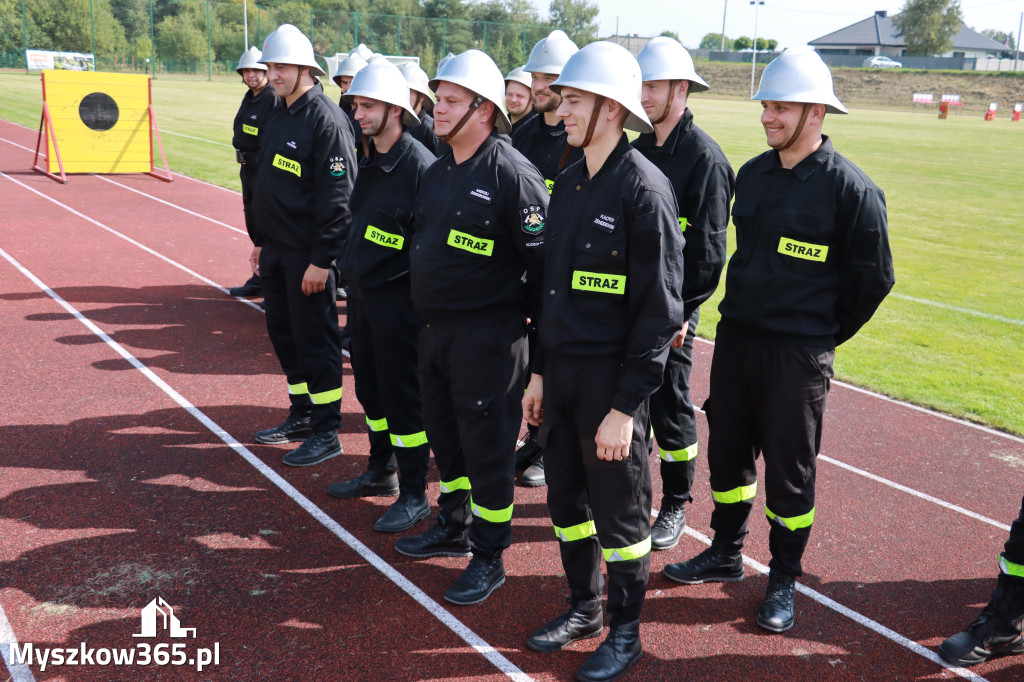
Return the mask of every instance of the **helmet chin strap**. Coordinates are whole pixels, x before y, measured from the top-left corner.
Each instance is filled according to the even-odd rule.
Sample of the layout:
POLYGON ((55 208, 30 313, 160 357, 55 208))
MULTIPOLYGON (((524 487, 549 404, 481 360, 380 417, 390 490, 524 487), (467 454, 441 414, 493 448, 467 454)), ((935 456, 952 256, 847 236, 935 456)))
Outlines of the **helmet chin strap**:
POLYGON ((663 122, 669 115, 674 98, 676 87, 680 80, 669 80, 669 95, 664 110, 657 120, 651 121, 652 125, 657 125, 663 122))
POLYGON ((812 104, 807 103, 803 103, 803 110, 800 119, 793 133, 785 144, 775 149, 778 151, 784 151, 790 148, 796 141, 800 135, 804 126, 812 104))
POLYGON ((459 132, 480 105, 484 102, 484 97, 477 95, 464 116, 459 121, 452 129, 449 133, 443 136, 439 136, 440 141, 447 143, 459 132))
POLYGON ((595 95, 595 100, 593 109, 584 140, 580 146, 584 148, 588 146, 592 139, 595 130, 601 107, 603 106, 606 97, 599 95, 595 95))
POLYGON ((385 103, 385 107, 383 116, 381 122, 374 131, 362 137, 362 144, 365 158, 370 158, 369 151, 369 138, 375 138, 383 132, 389 123, 390 112, 393 105, 389 103, 385 103))

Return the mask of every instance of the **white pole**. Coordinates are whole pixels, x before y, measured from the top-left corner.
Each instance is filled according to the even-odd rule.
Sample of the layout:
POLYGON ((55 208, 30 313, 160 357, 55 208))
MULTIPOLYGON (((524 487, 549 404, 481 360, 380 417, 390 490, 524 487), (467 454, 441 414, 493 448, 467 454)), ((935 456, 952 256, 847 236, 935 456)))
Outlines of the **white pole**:
POLYGON ((1014 72, 1017 72, 1017 67, 1018 57, 1021 51, 1021 30, 1024 25, 1024 12, 1022 12, 1021 17, 1019 24, 1017 42, 1015 47, 1014 68, 1014 72))
POLYGON ((247 51, 249 47, 248 35, 247 14, 247 0, 243 0, 243 14, 244 36, 244 40, 243 51, 247 51))
POLYGON ((756 65, 757 49, 758 14, 759 6, 764 4, 764 0, 751 0, 750 4, 755 5, 755 21, 753 45, 752 66, 751 74, 750 95, 753 99, 754 91, 754 85, 756 65))
POLYGON ((727 0, 725 0, 723 8, 723 18, 721 38, 721 45, 720 50, 724 52, 725 46, 725 34, 726 18, 727 4, 727 0))

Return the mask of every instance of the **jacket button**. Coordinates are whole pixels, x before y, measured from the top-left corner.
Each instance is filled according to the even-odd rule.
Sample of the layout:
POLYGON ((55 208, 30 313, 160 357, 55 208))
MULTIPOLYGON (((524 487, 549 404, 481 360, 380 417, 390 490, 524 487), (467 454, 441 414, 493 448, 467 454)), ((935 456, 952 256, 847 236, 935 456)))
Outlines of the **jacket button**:
POLYGON ((487 220, 483 222, 485 226, 489 226, 491 221, 487 220))
POLYGON ((555 295, 556 291, 554 290, 550 290, 549 295, 555 295))
POLYGON ((477 403, 478 406, 480 406, 484 403, 483 402, 482 400, 478 400, 477 403))
POLYGON ((457 211, 456 214, 458 216, 460 216, 461 215, 461 211, 457 211))
POLYGON ((616 251, 612 251, 611 254, 614 258, 615 255, 616 257, 618 252, 616 251))
POLYGON ((582 186, 578 185, 576 186, 576 190, 580 190, 582 186))
POLYGON ((591 244, 590 243, 586 243, 584 247, 589 249, 591 246, 591 244))

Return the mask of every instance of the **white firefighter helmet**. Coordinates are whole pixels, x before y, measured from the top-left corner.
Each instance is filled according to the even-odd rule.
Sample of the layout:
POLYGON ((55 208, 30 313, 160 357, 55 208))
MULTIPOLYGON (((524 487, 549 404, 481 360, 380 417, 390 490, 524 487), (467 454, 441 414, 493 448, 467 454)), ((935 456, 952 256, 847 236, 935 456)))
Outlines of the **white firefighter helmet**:
POLYGON ((236 70, 237 73, 242 74, 243 69, 254 69, 267 71, 266 65, 259 62, 262 55, 261 51, 254 46, 252 46, 240 56, 236 70))
POLYGON ((264 40, 262 55, 259 61, 264 64, 271 63, 286 64, 310 67, 310 73, 314 76, 323 76, 327 74, 317 62, 314 55, 313 47, 309 39, 297 28, 290 24, 282 24, 264 40))
POLYGON ((643 81, 676 80, 688 80, 691 84, 688 92, 699 92, 709 90, 710 86, 696 74, 692 58, 683 45, 673 38, 663 36, 659 36, 650 40, 641 50, 636 57, 641 69, 643 81))
POLYGON ((443 66, 455 56, 452 52, 448 52, 447 54, 438 61, 436 73, 439 74, 443 66))
POLYGON ((641 69, 633 55, 621 45, 606 41, 599 41, 588 44, 571 57, 564 67, 558 79, 551 84, 550 88, 560 95, 563 87, 570 87, 589 92, 614 100, 626 108, 629 113, 624 123, 624 128, 643 133, 653 132, 653 128, 640 102, 642 87, 641 69))
POLYGON ((342 76, 354 77, 359 70, 366 66, 367 62, 354 48, 345 58, 337 62, 334 70, 331 75, 332 81, 342 76))
POLYGON ((374 99, 403 109, 402 123, 407 126, 414 126, 419 123, 419 119, 411 107, 410 103, 408 83, 398 68, 387 60, 372 61, 355 75, 349 89, 342 97, 347 102, 354 103, 354 98, 358 96, 374 99))
POLYGON ((848 114, 847 110, 834 94, 832 77, 829 68, 814 49, 804 48, 786 49, 779 57, 768 64, 761 77, 758 91, 751 98, 757 100, 823 104, 829 113, 848 114))
POLYGON ((569 58, 579 51, 578 46, 561 30, 554 30, 547 36, 536 43, 532 50, 528 61, 523 70, 530 73, 543 73, 559 75, 569 58))
POLYGON ((440 82, 450 82, 465 88, 493 104, 497 113, 495 127, 499 133, 510 133, 511 124, 504 106, 504 80, 500 71, 492 59, 486 54, 478 50, 470 49, 452 57, 441 66, 436 77, 429 82, 430 88, 436 92, 440 82))
POLYGON ((523 66, 518 66, 507 74, 504 79, 507 86, 510 81, 519 83, 525 86, 529 89, 532 88, 532 79, 530 74, 526 73, 523 66))
POLYGON ((398 68, 405 78, 410 89, 425 95, 432 101, 433 94, 429 87, 429 78, 425 71, 413 61, 402 63, 398 68))

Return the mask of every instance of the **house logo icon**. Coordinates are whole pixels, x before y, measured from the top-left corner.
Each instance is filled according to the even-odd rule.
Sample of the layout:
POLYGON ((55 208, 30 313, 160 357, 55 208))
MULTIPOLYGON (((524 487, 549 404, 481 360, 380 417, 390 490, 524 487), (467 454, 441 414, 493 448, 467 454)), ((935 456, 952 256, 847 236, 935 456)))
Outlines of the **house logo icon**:
POLYGON ((171 637, 196 637, 196 628, 183 628, 178 618, 174 615, 172 607, 161 597, 156 597, 141 610, 142 631, 131 636, 136 637, 156 637, 161 617, 163 630, 168 631, 171 637))

